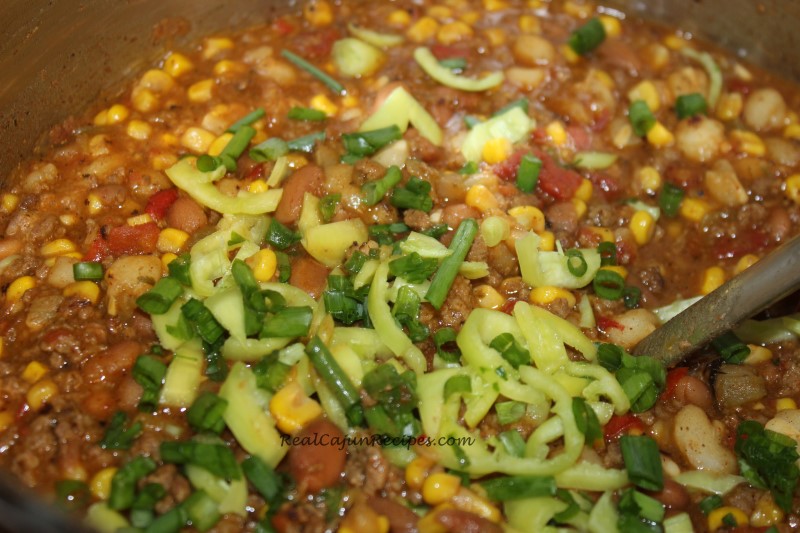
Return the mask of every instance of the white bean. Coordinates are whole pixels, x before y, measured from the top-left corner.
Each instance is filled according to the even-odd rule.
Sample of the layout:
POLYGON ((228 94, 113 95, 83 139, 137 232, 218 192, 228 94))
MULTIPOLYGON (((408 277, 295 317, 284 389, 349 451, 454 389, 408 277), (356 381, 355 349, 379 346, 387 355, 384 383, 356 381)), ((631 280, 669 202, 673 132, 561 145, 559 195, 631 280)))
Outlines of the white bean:
POLYGON ((513 52, 516 59, 521 63, 532 66, 539 65, 546 65, 550 63, 554 60, 556 53, 555 49, 549 41, 541 37, 534 35, 522 35, 516 41, 513 48, 513 52))
POLYGON ((631 349, 656 328, 658 324, 658 319, 651 311, 644 309, 635 309, 626 312, 613 318, 614 321, 623 326, 623 330, 615 327, 608 328, 607 334, 610 341, 621 346, 626 349, 631 349))
POLYGON ((73 273, 73 265, 78 261, 77 259, 63 256, 57 257, 46 278, 47 283, 57 288, 63 288, 75 281, 73 273))
POLYGON ((719 202, 726 206, 733 207, 746 204, 748 200, 748 194, 738 178, 734 169, 730 162, 724 159, 717 160, 711 170, 706 171, 705 178, 705 187, 708 193, 719 202))
POLYGON ((770 130, 782 126, 786 117, 787 107, 782 95, 777 90, 769 88, 764 88, 752 92, 748 97, 744 105, 743 116, 745 123, 756 130, 761 131, 770 130))
POLYGON ((713 474, 732 474, 736 472, 737 464, 735 455, 726 447, 722 443, 722 436, 713 425, 704 411, 699 407, 689 403, 677 413, 674 419, 673 438, 679 450, 690 465, 698 470, 705 470, 713 474))
POLYGON ((506 70, 506 76, 509 82, 519 88, 527 90, 534 90, 547 80, 547 72, 541 68, 533 68, 513 67, 506 70))
POLYGON ((156 256, 124 256, 116 260, 106 272, 105 279, 107 286, 107 304, 108 314, 112 316, 125 315, 133 311, 136 298, 148 290, 161 278, 162 270, 161 260, 156 256))
POLYGON ((697 117, 681 121, 676 130, 675 134, 677 146, 684 156, 696 162, 704 162, 714 159, 719 153, 721 143, 725 140, 724 133, 724 126, 718 121, 704 117, 697 117))

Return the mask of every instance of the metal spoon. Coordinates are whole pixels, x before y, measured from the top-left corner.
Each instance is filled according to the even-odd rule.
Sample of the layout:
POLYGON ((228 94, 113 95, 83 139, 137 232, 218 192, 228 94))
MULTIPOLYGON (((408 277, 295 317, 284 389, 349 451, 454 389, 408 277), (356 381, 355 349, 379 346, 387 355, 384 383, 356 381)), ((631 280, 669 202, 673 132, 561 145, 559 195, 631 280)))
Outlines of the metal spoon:
POLYGON ((660 360, 667 368, 676 365, 687 356, 745 320, 800 288, 800 236, 796 236, 745 270, 662 325, 641 341, 632 352, 638 355, 650 355, 660 360))

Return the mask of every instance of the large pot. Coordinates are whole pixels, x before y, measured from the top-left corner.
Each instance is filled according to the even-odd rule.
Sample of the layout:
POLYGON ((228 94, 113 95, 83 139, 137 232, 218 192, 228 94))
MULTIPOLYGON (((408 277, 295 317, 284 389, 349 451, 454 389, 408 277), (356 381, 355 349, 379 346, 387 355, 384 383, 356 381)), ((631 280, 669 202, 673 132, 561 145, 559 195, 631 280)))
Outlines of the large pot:
MULTIPOLYGON (((263 0, 230 0, 226 2, 197 0, 86 0, 79 3, 47 0, 8 0, 0 3, 0 17, 5 27, 0 52, 0 186, 14 166, 29 154, 42 132, 119 84, 120 80, 149 62, 168 46, 189 41, 197 35, 230 27, 239 27, 269 19, 283 7, 295 3, 263 0)), ((685 31, 702 36, 786 77, 800 80, 800 37, 796 30, 800 21, 800 2, 788 0, 610 0, 606 4, 681 28, 685 31)))

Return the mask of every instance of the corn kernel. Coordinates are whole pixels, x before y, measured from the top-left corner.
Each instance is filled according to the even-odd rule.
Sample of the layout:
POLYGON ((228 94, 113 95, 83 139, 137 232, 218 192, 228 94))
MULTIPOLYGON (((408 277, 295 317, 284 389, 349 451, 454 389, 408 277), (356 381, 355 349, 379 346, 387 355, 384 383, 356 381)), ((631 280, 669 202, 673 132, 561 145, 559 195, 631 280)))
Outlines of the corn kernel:
POLYGON ((425 480, 427 478, 435 464, 433 460, 425 456, 418 456, 411 461, 405 468, 405 482, 414 490, 421 490, 425 480))
POLYGON ((268 184, 262 179, 256 179, 249 184, 247 188, 248 192, 254 193, 255 194, 259 193, 266 192, 269 188, 268 184))
POLYGON ((800 174, 794 174, 786 179, 784 183, 784 192, 786 197, 798 204, 800 204, 800 174))
POLYGON ((58 387, 52 379, 48 378, 44 378, 30 387, 26 394, 26 401, 31 410, 36 411, 40 409, 54 396, 58 393, 58 387))
POLYGON ((308 164, 308 160, 304 156, 300 154, 293 153, 286 156, 285 155, 288 166, 293 169, 298 169, 308 164))
POLYGON ((541 27, 539 19, 535 16, 531 15, 523 15, 519 17, 518 25, 521 31, 525 33, 530 33, 537 34, 541 32, 541 27))
POLYGON ((680 36, 676 35, 669 35, 664 38, 664 44, 669 48, 673 50, 679 50, 687 46, 686 40, 680 36))
POLYGON ((147 89, 136 88, 132 94, 131 99, 133 107, 139 112, 146 113, 155 111, 158 107, 159 102, 158 98, 151 90, 147 89))
POLYGON ((139 120, 131 120, 128 124, 126 131, 128 136, 137 140, 147 140, 150 136, 152 132, 152 128, 149 123, 139 120))
POLYGON ((679 208, 679 212, 682 217, 690 221, 699 222, 711 211, 711 205, 705 200, 698 198, 684 198, 681 203, 679 208))
POLYGON ((750 525, 759 528, 768 528, 772 526, 776 526, 784 521, 784 513, 782 509, 778 507, 770 493, 766 493, 756 502, 755 507, 750 517, 750 525))
POLYGON ((322 408, 318 402, 308 397, 300 385, 295 381, 291 381, 275 393, 271 399, 269 405, 270 412, 275 419, 277 427, 284 433, 293 434, 299 431, 309 423, 322 415, 322 408))
POLYGON ((498 204, 497 200, 494 195, 485 185, 478 184, 471 187, 467 192, 465 199, 466 205, 473 207, 482 212, 497 208, 498 204))
POLYGON ((488 28, 483 31, 484 36, 486 37, 492 46, 499 46, 503 45, 506 41, 507 36, 504 31, 499 28, 488 28))
POLYGON ((754 254, 747 254, 739 259, 734 269, 734 274, 738 274, 745 270, 754 264, 759 260, 758 256, 754 254))
POLYGON ((161 255, 162 270, 167 271, 170 263, 178 257, 175 253, 168 252, 161 255))
POLYGON ((773 360, 773 353, 767 348, 759 345, 747 344, 750 351, 749 355, 745 359, 743 363, 751 365, 756 365, 773 360))
POLYGON ((506 160, 511 155, 513 148, 511 141, 503 137, 498 137, 487 140, 482 149, 482 156, 483 160, 490 164, 495 164, 506 160))
POLYGON ((508 8, 508 3, 504 0, 483 0, 483 6, 486 11, 498 11, 503 10, 508 8))
POLYGON ((190 237, 188 233, 182 230, 175 228, 166 228, 161 230, 158 237, 156 248, 159 252, 166 253, 170 252, 176 254, 180 252, 190 237))
POLYGON ((605 31, 607 37, 619 37, 622 32, 622 27, 620 21, 616 18, 611 16, 605 15, 601 15, 599 19, 605 31))
POLYGON ((473 27, 481 18, 481 13, 475 10, 471 10, 459 14, 459 20, 473 27))
POLYGON ((590 226, 585 229, 600 238, 600 242, 608 242, 615 243, 615 237, 614 232, 610 228, 597 226, 590 226))
POLYGON ((471 27, 462 21, 455 21, 442 25, 437 32, 437 39, 439 43, 446 44, 452 44, 463 40, 472 37, 474 33, 471 27))
POLYGON ((328 116, 335 116, 338 111, 338 106, 331 101, 326 95, 321 93, 316 95, 311 99, 309 103, 309 107, 316 110, 324 112, 328 116))
POLYGON ((305 5, 303 11, 305 19, 314 26, 319 27, 330 25, 333 20, 333 11, 331 5, 325 0, 316 0, 305 5))
POLYGON ((31 361, 25 368, 22 373, 21 376, 23 380, 30 384, 37 382, 45 376, 49 370, 47 366, 37 361, 31 361))
POLYGON ((662 147, 672 145, 674 142, 674 136, 659 120, 650 129, 647 133, 647 139, 650 144, 657 147, 662 147))
POLYGON ((797 409, 797 405, 794 399, 788 397, 784 397, 776 400, 776 406, 775 404, 776 411, 793 410, 797 409))
POLYGON ((107 500, 110 495, 111 489, 111 483, 113 478, 117 471, 117 468, 113 467, 107 467, 96 473, 91 479, 89 483, 89 487, 90 491, 95 498, 99 500, 107 500))
POLYGON ((216 81, 212 79, 205 79, 192 84, 187 90, 187 96, 190 101, 196 103, 203 103, 209 101, 213 95, 213 89, 216 81))
POLYGON ((662 182, 661 176, 657 169, 651 166, 646 166, 638 170, 637 178, 642 188, 649 194, 653 194, 661 188, 662 182))
POLYGON ((406 10, 398 9, 393 11, 388 15, 387 20, 388 24, 397 27, 404 27, 408 26, 411 22, 410 14, 406 10))
POLYGON ((357 107, 360 103, 359 99, 355 96, 351 94, 347 94, 342 100, 342 105, 347 108, 352 108, 357 107))
POLYGON ((190 150, 196 153, 205 153, 216 138, 214 134, 202 128, 196 127, 189 127, 183 134, 180 139, 181 145, 190 150))
POLYGON ((715 266, 707 269, 704 273, 700 291, 701 295, 707 295, 724 283, 726 279, 725 271, 720 266, 715 266))
POLYGON ((571 65, 577 64, 580 60, 581 56, 574 51, 569 45, 565 44, 559 47, 559 49, 566 62, 571 65))
POLYGON ((104 109, 99 112, 94 116, 93 121, 94 126, 103 126, 108 124, 108 110, 104 109))
POLYGON ((45 257, 50 257, 64 255, 64 254, 76 251, 76 246, 71 240, 64 238, 56 239, 45 244, 40 249, 40 254, 45 257))
POLYGON ((630 101, 643 100, 651 111, 656 113, 660 108, 661 102, 659 93, 654 83, 649 80, 644 80, 637 84, 628 92, 627 96, 630 101))
POLYGON ((576 197, 571 199, 571 203, 573 204, 578 220, 579 219, 583 218, 587 212, 588 208, 586 202, 579 198, 576 197))
POLYGON ((226 74, 234 74, 241 73, 246 71, 246 67, 242 63, 231 60, 225 59, 217 62, 214 66, 212 71, 215 76, 222 76, 226 74))
POLYGON ((233 133, 227 132, 221 135, 214 140, 211 144, 208 149, 208 154, 212 156, 216 156, 220 154, 225 148, 229 142, 233 137, 233 133))
POLYGON ((485 284, 475 287, 473 292, 478 302, 478 307, 486 309, 500 309, 506 302, 506 298, 501 295, 498 291, 491 286, 485 284))
POLYGON ((127 225, 132 226, 136 226, 153 222, 152 216, 148 213, 143 213, 143 214, 132 216, 127 218, 126 221, 127 225))
POLYGON ((471 513, 496 523, 500 522, 501 516, 499 509, 485 498, 481 496, 469 489, 461 488, 456 495, 452 498, 451 503, 457 508, 463 511, 471 513))
POLYGON ((553 121, 546 126, 545 131, 552 141, 554 145, 561 146, 565 144, 568 140, 567 133, 563 124, 559 121, 553 121))
POLYGON ((730 132, 730 139, 735 149, 741 152, 758 157, 763 157, 766 153, 766 146, 760 137, 756 134, 752 132, 741 130, 735 130, 730 132))
POLYGON ((251 267, 256 280, 260 282, 266 282, 271 280, 275 273, 277 268, 277 255, 270 249, 262 249, 248 259, 247 262, 251 267))
POLYGON ((545 217, 541 210, 533 206, 518 206, 513 208, 509 209, 508 214, 513 217, 519 226, 527 230, 531 230, 538 234, 545 230, 545 217))
POLYGON ((6 193, 2 195, 2 199, 0 203, 4 212, 9 213, 13 212, 19 204, 19 198, 16 194, 10 193, 6 193))
POLYGON ((426 14, 429 16, 439 20, 446 20, 452 18, 453 14, 452 9, 444 5, 433 5, 427 9, 426 14))
POLYGON ((670 57, 670 52, 664 45, 654 42, 646 46, 642 52, 644 58, 647 64, 655 71, 661 70, 663 68, 669 63, 670 57))
POLYGON ((789 139, 796 140, 800 140, 800 124, 790 124, 784 129, 783 134, 784 137, 789 139))
POLYGON ((175 78, 179 77, 184 74, 193 70, 194 66, 192 62, 185 56, 179 53, 175 53, 173 52, 168 55, 164 61, 163 70, 170 75, 175 78))
POLYGON ((169 168, 177 162, 177 158, 174 154, 163 153, 154 155, 151 159, 151 165, 153 169, 158 170, 163 170, 169 168))
POLYGON ((584 178, 575 193, 573 197, 587 202, 591 200, 593 193, 593 185, 591 181, 585 178, 584 178))
POLYGON ((735 92, 723 93, 720 97, 716 109, 716 115, 720 120, 727 121, 731 121, 737 119, 741 114, 743 107, 743 98, 741 93, 735 92))
POLYGON ((540 239, 539 248, 542 251, 551 251, 555 250, 555 236, 553 232, 549 231, 544 231, 539 234, 540 239))
POLYGON ((8 287, 6 291, 6 301, 9 303, 15 303, 19 301, 27 291, 36 286, 36 279, 31 276, 23 276, 14 280, 8 287))
POLYGON ((441 472, 437 472, 429 475, 425 480, 422 489, 422 495, 425 502, 431 505, 436 505, 448 501, 456 495, 461 487, 460 479, 454 475, 441 472))
POLYGON ((204 59, 210 59, 225 51, 230 50, 234 48, 234 43, 230 38, 224 37, 210 37, 204 40, 202 53, 204 59))
POLYGON ((166 92, 175 86, 175 80, 168 74, 162 70, 156 69, 151 69, 146 72, 139 81, 138 88, 147 89, 159 93, 166 92))
POLYGON ((711 532, 713 532, 723 527, 727 527, 723 520, 726 516, 731 515, 735 521, 737 526, 744 526, 748 525, 748 518, 742 510, 731 506, 723 506, 711 511, 708 516, 708 527, 711 532))
POLYGON ((574 307, 576 303, 576 299, 572 292, 562 288, 551 286, 540 286, 532 289, 529 298, 530 303, 541 305, 547 305, 559 299, 565 300, 570 308, 574 307))
POLYGON ((631 124, 624 123, 614 131, 612 135, 612 142, 615 147, 619 149, 623 149, 627 146, 633 136, 633 130, 631 124))
POLYGON ((417 20, 414 24, 410 26, 406 32, 407 37, 411 40, 418 43, 430 40, 435 36, 439 28, 439 23, 433 18, 425 16, 417 20))
POLYGON ((163 133, 160 137, 160 141, 163 145, 171 147, 178 146, 179 140, 174 134, 170 133, 163 133))
POLYGON ((114 104, 108 109, 107 114, 107 124, 117 124, 122 122, 127 119, 130 113, 127 107, 123 105, 119 104, 114 104))
POLYGON ((88 210, 90 215, 95 215, 102 211, 104 207, 103 203, 99 196, 94 193, 90 193, 87 197, 86 201, 88 210))
POLYGON ((629 223, 629 227, 631 230, 638 245, 642 246, 651 241, 655 231, 655 220, 651 214, 647 211, 639 210, 634 213, 629 223))
POLYGON ((62 294, 66 297, 76 296, 89 302, 95 304, 99 301, 100 289, 98 285, 91 281, 85 280, 71 283, 63 289, 62 294))
POLYGON ((13 412, 9 410, 0 411, 0 433, 1 433, 11 426, 14 422, 15 416, 13 412))
POLYGON ((621 265, 605 265, 600 268, 600 270, 605 270, 613 272, 617 274, 624 279, 627 279, 628 273, 628 269, 621 265))

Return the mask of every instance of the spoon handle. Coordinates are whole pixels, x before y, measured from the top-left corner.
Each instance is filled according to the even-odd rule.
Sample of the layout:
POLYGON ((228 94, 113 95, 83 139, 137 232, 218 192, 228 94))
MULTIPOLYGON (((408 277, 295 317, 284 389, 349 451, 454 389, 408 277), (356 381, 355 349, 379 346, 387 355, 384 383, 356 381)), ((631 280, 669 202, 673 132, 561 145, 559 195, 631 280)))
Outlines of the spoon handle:
POLYGON ((796 236, 664 324, 642 340, 633 351, 637 355, 649 355, 659 359, 667 368, 676 365, 688 355, 755 314, 800 288, 800 236, 796 236))

